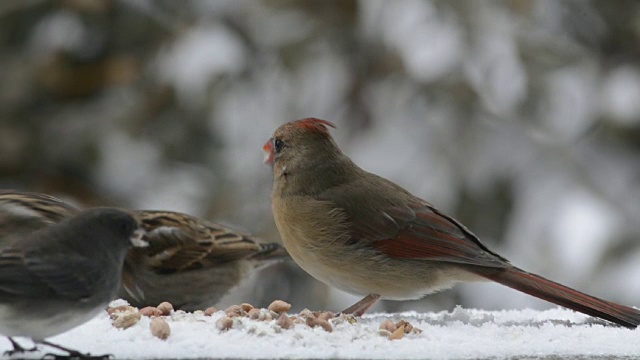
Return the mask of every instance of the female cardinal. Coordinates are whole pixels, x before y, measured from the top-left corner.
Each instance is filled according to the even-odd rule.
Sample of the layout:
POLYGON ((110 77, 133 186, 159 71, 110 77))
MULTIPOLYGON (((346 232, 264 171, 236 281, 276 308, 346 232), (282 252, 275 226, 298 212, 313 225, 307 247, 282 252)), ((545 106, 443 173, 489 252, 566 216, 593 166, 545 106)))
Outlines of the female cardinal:
POLYGON ((327 127, 335 127, 331 122, 310 118, 287 123, 278 128, 272 137, 264 146, 266 163, 272 165, 274 178, 272 205, 275 221, 285 246, 292 257, 302 268, 317 279, 348 292, 367 296, 344 312, 361 315, 380 298, 396 300, 418 299, 429 293, 449 288, 458 282, 491 280, 553 303, 630 328, 636 328, 640 323, 640 311, 593 297, 515 267, 506 259, 490 250, 469 230, 456 220, 391 181, 365 171, 352 162, 338 147, 330 135, 327 127))

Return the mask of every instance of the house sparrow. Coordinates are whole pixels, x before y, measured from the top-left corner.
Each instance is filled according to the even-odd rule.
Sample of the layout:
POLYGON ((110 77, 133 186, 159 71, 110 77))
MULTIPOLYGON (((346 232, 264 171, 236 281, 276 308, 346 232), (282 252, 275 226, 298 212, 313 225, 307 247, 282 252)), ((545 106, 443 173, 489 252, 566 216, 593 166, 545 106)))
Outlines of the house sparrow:
POLYGON ((142 226, 146 231, 145 239, 151 245, 143 249, 132 249, 126 259, 124 269, 123 286, 119 295, 135 306, 154 306, 163 301, 169 301, 177 308, 189 311, 206 308, 214 305, 232 288, 239 284, 252 271, 288 257, 286 252, 280 244, 264 242, 257 238, 214 223, 181 213, 164 211, 136 211, 142 226))
POLYGON ((8 337, 14 348, 10 353, 32 350, 21 347, 12 337, 22 336, 31 338, 35 342, 67 351, 70 357, 92 357, 49 342, 45 339, 83 324, 102 311, 115 296, 120 286, 124 260, 129 247, 146 245, 141 240, 142 232, 136 219, 125 211, 109 208, 96 208, 78 212, 72 207, 54 198, 39 194, 26 199, 19 194, 0 192, 0 334, 8 337))
POLYGON ((630 328, 636 328, 640 323, 640 311, 587 295, 513 266, 508 260, 492 251, 461 223, 391 181, 365 171, 352 162, 338 147, 327 130, 335 125, 327 121, 309 118, 288 123, 278 128, 272 137, 264 146, 266 162, 272 166, 274 178, 272 205, 275 221, 285 246, 291 256, 300 266, 317 279, 347 292, 367 296, 344 312, 361 315, 380 298, 395 300, 418 299, 427 294, 452 287, 456 282, 493 281, 562 306, 630 328))
MULTIPOLYGON (((132 212, 140 222, 142 227, 146 232, 142 239, 149 243, 148 247, 130 249, 125 261, 121 288, 117 295, 136 307, 155 306, 164 301, 171 302, 175 308, 190 311, 207 308, 216 304, 229 290, 237 285, 252 272, 281 260, 289 258, 285 249, 278 243, 266 242, 247 234, 185 214, 176 212, 138 210, 132 212)), ((39 214, 50 224, 77 214, 80 210, 58 199, 44 194, 21 192, 0 192, 0 201, 4 200, 18 211, 39 214)), ((0 212, 0 222, 3 216, 0 212)))

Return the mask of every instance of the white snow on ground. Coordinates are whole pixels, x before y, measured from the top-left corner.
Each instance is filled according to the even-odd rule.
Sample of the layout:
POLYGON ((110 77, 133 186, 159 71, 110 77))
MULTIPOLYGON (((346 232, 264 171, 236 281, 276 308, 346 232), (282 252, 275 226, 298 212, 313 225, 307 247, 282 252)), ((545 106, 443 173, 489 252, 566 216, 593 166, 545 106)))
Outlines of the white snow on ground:
MULTIPOLYGON (((201 313, 174 312, 165 318, 171 327, 171 336, 165 341, 152 337, 149 328, 150 319, 145 317, 131 328, 120 330, 113 327, 106 312, 80 327, 49 339, 54 343, 94 354, 110 353, 117 359, 199 358, 224 359, 298 359, 302 358, 325 359, 416 359, 420 358, 439 359, 461 359, 559 356, 563 358, 629 357, 640 355, 640 331, 611 326, 577 313, 559 308, 545 311, 524 310, 518 311, 485 311, 457 308, 451 312, 427 313, 374 314, 365 316, 353 324, 347 322, 333 323, 334 331, 330 333, 318 327, 311 328, 299 323, 293 329, 283 330, 272 321, 268 322, 238 318, 230 331, 220 331, 215 324, 224 314, 221 310, 209 318, 201 313), (390 340, 379 334, 378 327, 386 317, 395 320, 404 319, 424 331, 418 334, 409 334, 399 340, 390 340)), ((9 342, 4 337, 0 341, 0 353, 10 348, 9 342)), ((26 353, 26 358, 40 358, 45 352, 26 353)), ((18 339, 25 345, 31 345, 26 339, 18 339)))

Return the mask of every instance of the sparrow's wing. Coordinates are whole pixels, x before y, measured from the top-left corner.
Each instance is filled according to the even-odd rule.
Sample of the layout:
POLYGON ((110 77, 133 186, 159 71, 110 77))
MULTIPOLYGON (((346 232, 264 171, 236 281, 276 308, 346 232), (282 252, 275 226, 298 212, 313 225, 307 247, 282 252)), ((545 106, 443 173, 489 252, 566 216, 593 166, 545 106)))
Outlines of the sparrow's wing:
POLYGON ((281 248, 277 243, 265 243, 256 238, 244 233, 181 213, 161 211, 139 211, 137 213, 146 232, 145 239, 149 244, 147 248, 134 249, 138 256, 143 255, 148 263, 158 272, 170 272, 209 267, 228 262, 255 257, 263 257, 281 248))
POLYGON ((0 247, 7 246, 10 244, 25 238, 35 231, 45 228, 66 218, 74 215, 80 211, 72 206, 60 200, 45 194, 10 191, 0 191, 0 247))
POLYGON ((391 257, 410 259, 438 261, 488 267, 505 267, 507 260, 492 252, 480 242, 476 236, 454 219, 440 212, 424 200, 415 197, 396 185, 382 178, 374 177, 375 185, 367 184, 353 184, 332 188, 323 195, 323 200, 332 201, 338 209, 344 211, 349 225, 350 241, 371 246, 391 257), (370 192, 369 189, 378 189, 370 192))
POLYGON ((54 197, 45 194, 4 190, 0 192, 0 223, 11 220, 24 219, 28 218, 33 219, 38 219, 45 224, 53 224, 78 213, 78 209, 54 197))

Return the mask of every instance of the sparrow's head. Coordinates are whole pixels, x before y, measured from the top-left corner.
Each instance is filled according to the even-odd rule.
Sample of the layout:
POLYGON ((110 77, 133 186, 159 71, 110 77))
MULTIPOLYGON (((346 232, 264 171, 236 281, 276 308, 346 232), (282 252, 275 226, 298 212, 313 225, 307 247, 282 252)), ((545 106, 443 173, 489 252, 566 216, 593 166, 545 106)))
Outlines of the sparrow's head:
POLYGON ((278 128, 270 139, 264 144, 263 149, 265 153, 264 162, 272 166, 279 164, 284 165, 302 159, 310 160, 322 155, 325 151, 336 152, 340 152, 330 135, 328 127, 336 128, 334 124, 328 121, 314 118, 307 118, 287 123, 278 128))

